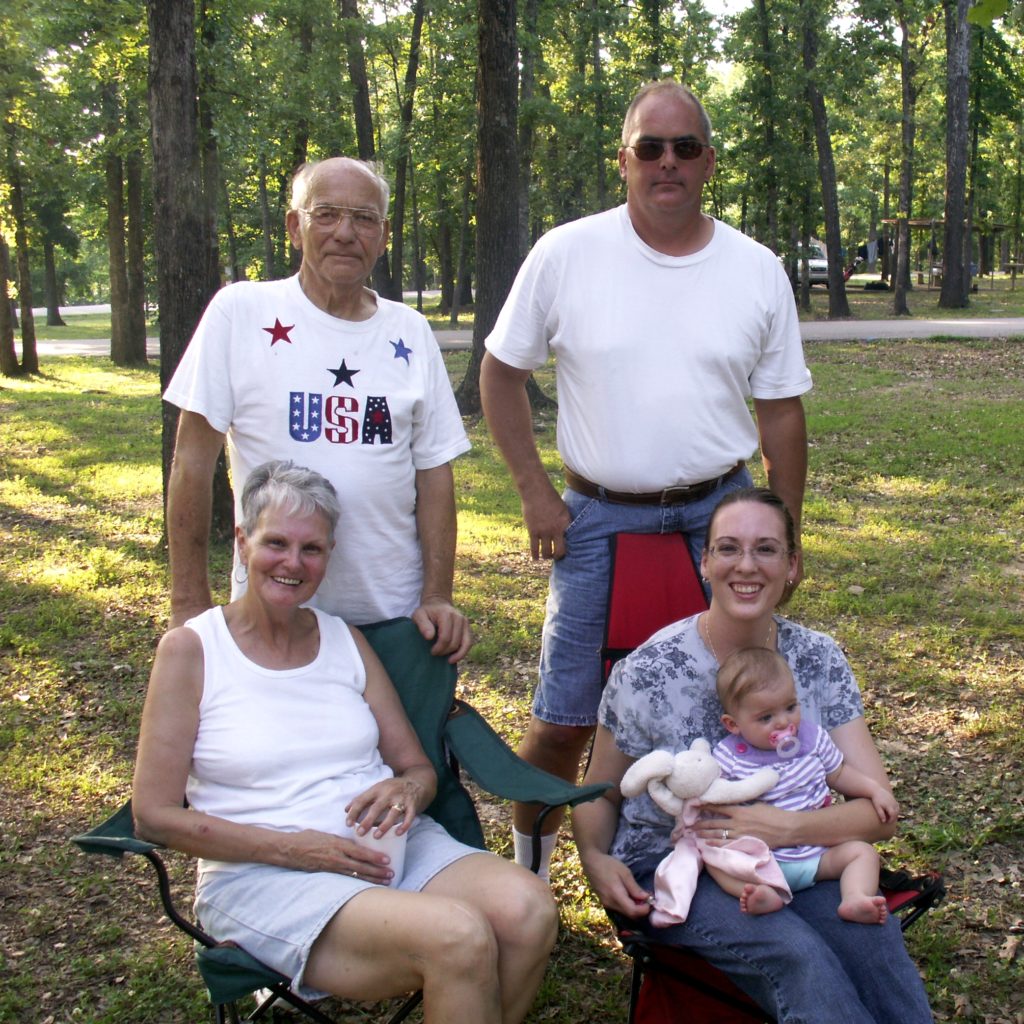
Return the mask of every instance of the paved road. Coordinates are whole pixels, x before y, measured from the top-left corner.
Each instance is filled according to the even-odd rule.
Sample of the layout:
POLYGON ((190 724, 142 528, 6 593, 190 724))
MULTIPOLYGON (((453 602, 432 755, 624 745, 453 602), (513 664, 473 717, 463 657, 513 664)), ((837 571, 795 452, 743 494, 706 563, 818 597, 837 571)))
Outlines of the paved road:
MULTIPOLYGON (((930 319, 811 321, 800 323, 803 340, 823 341, 836 340, 870 340, 902 338, 957 337, 970 338, 1012 336, 1024 336, 1024 318, 981 318, 977 319, 930 319)), ((109 355, 109 340, 62 339, 58 341, 40 340, 37 344, 39 355, 109 355)), ((437 330, 436 335, 443 350, 456 350, 470 347, 472 333, 468 330, 437 330)), ((158 338, 148 338, 147 353, 153 360, 159 357, 158 338)))

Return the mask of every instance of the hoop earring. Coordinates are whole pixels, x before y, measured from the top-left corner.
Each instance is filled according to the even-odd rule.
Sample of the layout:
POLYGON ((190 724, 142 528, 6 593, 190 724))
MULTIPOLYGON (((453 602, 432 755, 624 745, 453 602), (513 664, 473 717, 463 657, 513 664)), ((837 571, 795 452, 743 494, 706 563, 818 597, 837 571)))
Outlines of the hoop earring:
POLYGON ((248 576, 247 565, 244 563, 238 563, 233 572, 233 579, 239 584, 246 584, 248 576))

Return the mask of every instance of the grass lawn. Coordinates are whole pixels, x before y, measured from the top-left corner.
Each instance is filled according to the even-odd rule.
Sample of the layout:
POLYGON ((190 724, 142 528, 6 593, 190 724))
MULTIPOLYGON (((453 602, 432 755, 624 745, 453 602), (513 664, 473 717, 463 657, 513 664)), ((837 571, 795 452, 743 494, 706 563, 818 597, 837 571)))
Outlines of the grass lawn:
MULTIPOLYGON (((790 606, 795 619, 833 633, 846 648, 864 692, 869 721, 897 786, 905 822, 887 857, 917 869, 931 864, 945 871, 950 892, 944 905, 908 934, 909 947, 925 976, 938 1020, 971 1024, 1022 1024, 1021 943, 1024 933, 1024 598, 1024 415, 1024 338, 958 342, 810 343, 806 352, 816 383, 807 403, 812 449, 805 531, 807 577, 790 606)), ((186 942, 157 915, 145 866, 83 857, 66 839, 97 822, 127 796, 141 705, 153 650, 166 622, 167 573, 163 546, 157 369, 122 371, 103 359, 49 358, 39 378, 0 380, 0 915, 0 957, 8 982, 0 991, 0 1023, 175 1024, 210 1019, 186 942)), ((526 724, 546 589, 546 567, 529 560, 516 496, 481 423, 473 423, 474 450, 456 463, 460 530, 456 597, 474 620, 478 641, 462 672, 460 689, 512 743, 526 724)), ((590 895, 569 842, 561 842, 552 881, 562 912, 562 935, 530 1022, 625 1021, 626 968, 601 911, 590 895)), ((508 852, 508 807, 485 802, 480 806, 494 848, 508 852)), ((552 422, 542 422, 537 432, 548 466, 557 473, 552 422)), ((176 861, 175 886, 190 892, 191 867, 176 861)), ((226 553, 217 552, 213 576, 227 584, 226 553)), ((453 380, 461 379, 467 355, 449 355, 453 380)))

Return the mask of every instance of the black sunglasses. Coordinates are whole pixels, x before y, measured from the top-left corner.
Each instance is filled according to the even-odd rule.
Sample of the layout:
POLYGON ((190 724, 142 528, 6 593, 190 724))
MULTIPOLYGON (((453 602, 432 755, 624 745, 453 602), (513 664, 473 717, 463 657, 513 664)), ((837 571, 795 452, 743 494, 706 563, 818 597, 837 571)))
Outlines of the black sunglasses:
POLYGON ((673 139, 642 139, 627 148, 632 149, 638 160, 646 162, 654 161, 661 158, 666 145, 670 146, 676 158, 685 161, 696 159, 704 149, 711 147, 692 136, 685 136, 673 139))

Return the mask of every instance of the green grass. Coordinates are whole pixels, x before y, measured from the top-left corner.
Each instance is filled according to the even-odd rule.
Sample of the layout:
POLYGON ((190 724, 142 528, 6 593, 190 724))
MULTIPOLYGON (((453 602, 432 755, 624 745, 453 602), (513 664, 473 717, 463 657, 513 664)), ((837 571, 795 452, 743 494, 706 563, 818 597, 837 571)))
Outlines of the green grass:
MULTIPOLYGON (((806 397, 812 457, 805 530, 807 578, 792 601, 792 616, 841 639, 861 683, 870 723, 896 784, 906 820, 888 856, 912 867, 939 866, 951 889, 945 904, 907 935, 941 1021, 1018 1024, 1024 1014, 1019 945, 1024 924, 1024 743, 1019 724, 1024 715, 1024 469, 1024 339, 972 342, 880 342, 807 345, 816 388, 806 397)), ((167 619, 167 576, 162 537, 157 370, 117 371, 106 359, 44 359, 41 377, 0 381, 0 845, 4 913, 0 918, 0 959, 9 982, 0 994, 0 1022, 191 1022, 208 1018, 187 944, 159 919, 144 866, 86 859, 66 843, 69 835, 93 825, 127 795, 142 698, 152 653, 167 619)), ((481 423, 469 423, 475 450, 456 464, 460 525, 457 598, 473 619, 478 640, 460 676, 461 689, 513 743, 526 723, 546 591, 546 566, 530 560, 517 498, 481 423)), ((557 853, 553 886, 562 911, 562 936, 530 1021, 624 1020, 626 967, 567 840, 557 853)), ((508 853, 508 808, 481 803, 493 848, 508 853)), ((549 415, 536 435, 553 474, 559 464, 549 415)), ((192 868, 175 858, 174 883, 187 902, 192 868)), ((226 550, 216 551, 213 570, 225 596, 226 550)), ((467 355, 448 356, 453 379, 461 379, 467 355)))

